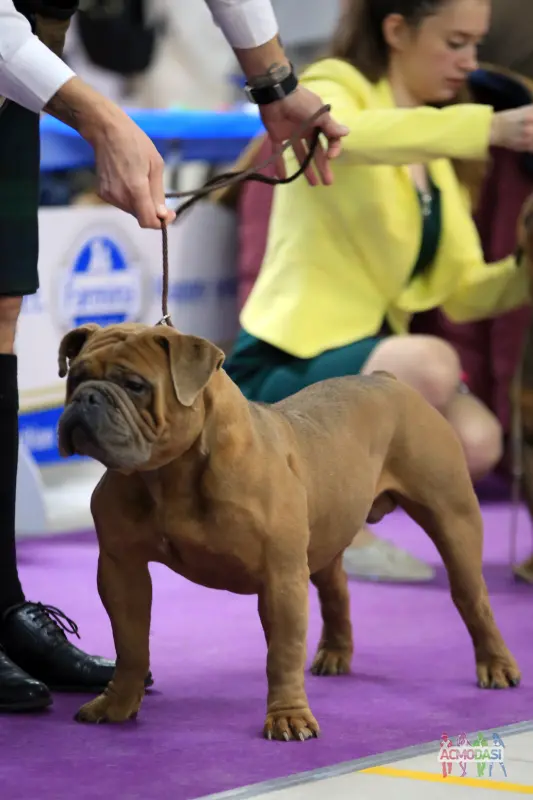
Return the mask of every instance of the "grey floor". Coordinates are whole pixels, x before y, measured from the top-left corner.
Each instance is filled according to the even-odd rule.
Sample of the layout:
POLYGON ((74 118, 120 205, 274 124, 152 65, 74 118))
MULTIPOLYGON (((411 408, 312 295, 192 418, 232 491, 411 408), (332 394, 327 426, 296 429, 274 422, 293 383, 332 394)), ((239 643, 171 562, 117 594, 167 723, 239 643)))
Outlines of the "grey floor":
MULTIPOLYGON (((476 765, 468 764, 465 777, 455 763, 449 777, 443 778, 441 765, 438 761, 439 744, 427 745, 401 752, 384 754, 374 758, 317 771, 266 784, 258 785, 210 796, 201 800, 252 800, 323 800, 327 798, 334 800, 427 800, 479 800, 514 798, 523 795, 533 795, 533 721, 497 731, 504 744, 504 756, 505 776, 500 764, 493 764, 491 778, 486 767, 484 778, 478 778, 476 765)), ((485 732, 489 741, 491 733, 485 732)))

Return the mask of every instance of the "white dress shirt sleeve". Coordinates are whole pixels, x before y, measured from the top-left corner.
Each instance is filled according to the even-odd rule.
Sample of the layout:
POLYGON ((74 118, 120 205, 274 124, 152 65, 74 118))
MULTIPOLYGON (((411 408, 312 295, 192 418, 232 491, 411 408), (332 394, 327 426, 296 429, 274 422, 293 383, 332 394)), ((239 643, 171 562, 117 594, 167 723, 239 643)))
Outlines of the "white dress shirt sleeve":
POLYGON ((40 112, 53 95, 75 74, 69 67, 32 33, 31 26, 24 16, 17 12, 11 0, 0 0, 0 96, 5 97, 34 112, 40 112))
POLYGON ((205 0, 215 22, 232 48, 243 49, 250 49, 261 45, 274 38, 278 32, 277 20, 270 0, 205 0))

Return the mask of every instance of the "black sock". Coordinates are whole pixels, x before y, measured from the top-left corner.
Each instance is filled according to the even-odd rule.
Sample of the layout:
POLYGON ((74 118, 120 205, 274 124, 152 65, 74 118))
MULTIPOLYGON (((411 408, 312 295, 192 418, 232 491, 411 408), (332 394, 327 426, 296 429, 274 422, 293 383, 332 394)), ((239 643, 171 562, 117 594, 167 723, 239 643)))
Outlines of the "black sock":
POLYGON ((8 354, 0 354, 0 614, 11 606, 24 601, 24 596, 18 576, 15 540, 15 524, 16 490, 18 458, 18 403, 17 356, 8 354))

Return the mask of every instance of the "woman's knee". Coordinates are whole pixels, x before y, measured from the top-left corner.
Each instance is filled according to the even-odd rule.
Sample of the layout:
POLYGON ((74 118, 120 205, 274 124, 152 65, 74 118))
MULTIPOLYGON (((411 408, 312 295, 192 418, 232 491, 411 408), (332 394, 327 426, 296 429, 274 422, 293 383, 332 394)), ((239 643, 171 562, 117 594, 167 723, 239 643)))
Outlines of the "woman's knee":
POLYGON ((437 337, 417 335, 389 337, 377 347, 366 363, 364 372, 369 373, 376 369, 385 369, 395 374, 398 379, 410 385, 421 393, 429 403, 439 410, 444 410, 457 391, 461 376, 461 367, 458 355, 452 346, 437 337))
POLYGON ((450 420, 455 428, 462 444, 469 471, 473 481, 479 480, 492 471, 500 461, 503 455, 503 432, 500 424, 496 417, 490 413, 487 408, 478 414, 469 414, 462 422, 450 420))

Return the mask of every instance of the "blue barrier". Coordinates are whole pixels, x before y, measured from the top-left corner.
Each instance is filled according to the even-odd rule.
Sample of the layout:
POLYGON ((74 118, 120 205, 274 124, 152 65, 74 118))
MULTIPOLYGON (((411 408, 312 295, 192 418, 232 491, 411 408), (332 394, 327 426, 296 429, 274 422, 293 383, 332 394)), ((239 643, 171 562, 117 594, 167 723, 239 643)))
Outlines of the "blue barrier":
MULTIPOLYGON (((229 163, 237 158, 250 139, 264 130, 260 119, 253 106, 251 112, 238 109, 226 111, 202 111, 181 109, 167 110, 125 109, 128 114, 153 141, 163 157, 176 153, 181 161, 203 160, 212 163, 229 163)), ((51 116, 43 115, 40 122, 41 138, 41 168, 42 172, 84 168, 94 165, 94 156, 92 148, 76 131, 51 116)))

